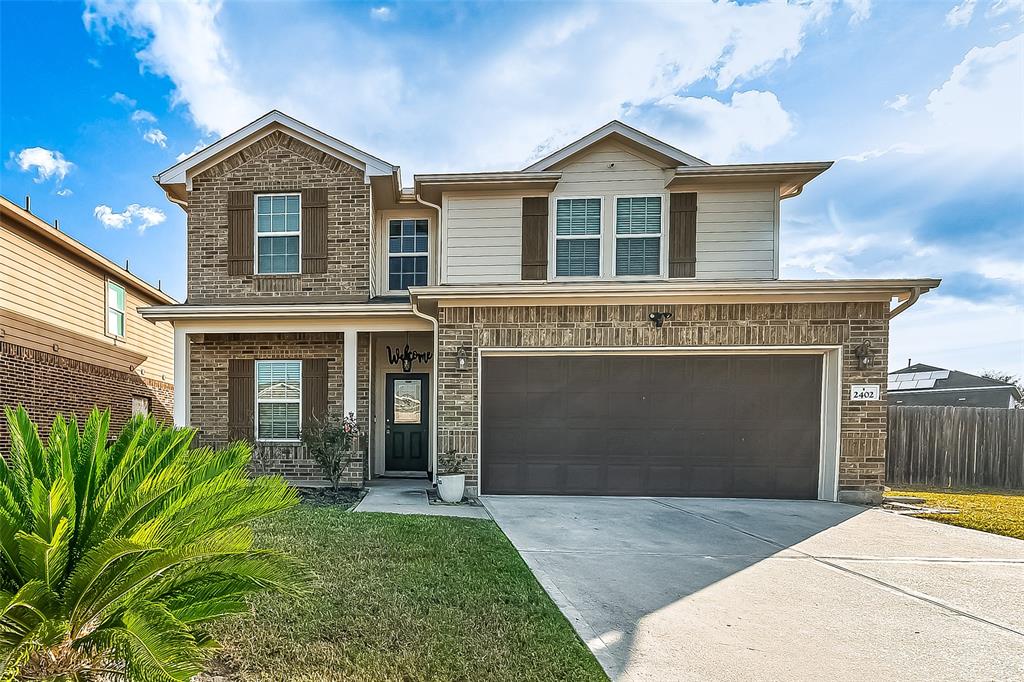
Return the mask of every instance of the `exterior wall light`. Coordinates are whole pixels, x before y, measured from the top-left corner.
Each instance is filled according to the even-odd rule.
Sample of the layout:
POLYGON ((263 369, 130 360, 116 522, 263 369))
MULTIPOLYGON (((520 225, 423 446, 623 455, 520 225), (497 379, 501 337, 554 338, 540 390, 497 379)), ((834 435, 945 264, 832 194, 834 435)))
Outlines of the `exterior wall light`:
POLYGON ((656 328, 662 328, 665 319, 672 319, 672 313, 667 311, 660 311, 658 312, 652 312, 649 314, 649 318, 656 328))
POLYGON ((855 348, 854 352, 858 362, 858 368, 862 370, 870 369, 874 364, 875 352, 870 341, 866 340, 855 348))
POLYGON ((466 346, 461 346, 458 350, 456 355, 457 369, 460 371, 465 371, 468 367, 468 352, 466 346))

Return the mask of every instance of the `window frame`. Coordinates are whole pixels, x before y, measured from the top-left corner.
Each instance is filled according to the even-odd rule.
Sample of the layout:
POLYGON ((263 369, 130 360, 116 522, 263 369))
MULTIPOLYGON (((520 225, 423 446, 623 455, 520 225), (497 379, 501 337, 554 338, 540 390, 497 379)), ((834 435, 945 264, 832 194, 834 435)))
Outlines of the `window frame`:
POLYGON ((662 280, 667 279, 668 269, 668 259, 667 236, 668 230, 667 220, 668 216, 667 205, 670 198, 668 193, 655 193, 618 194, 611 197, 615 208, 614 214, 611 218, 611 270, 610 279, 633 281, 654 280, 662 280), (621 235, 623 239, 658 237, 659 241, 659 272, 654 275, 619 275, 616 268, 617 248, 617 242, 620 236, 617 232, 617 212, 619 199, 645 198, 660 197, 661 203, 660 230, 658 234, 648 233, 621 235))
POLYGON ((549 241, 549 260, 548 276, 549 280, 566 281, 597 281, 608 278, 605 275, 605 220, 606 216, 605 207, 605 195, 552 195, 549 204, 549 233, 551 237, 549 241), (557 275, 557 247, 558 241, 568 239, 597 239, 599 243, 599 269, 597 276, 587 275, 557 275), (600 200, 600 232, 596 235, 557 235, 557 208, 559 200, 593 200, 600 200))
POLYGON ((302 423, 303 375, 303 363, 301 359, 285 358, 273 359, 255 360, 253 370, 254 399, 253 428, 254 440, 258 442, 271 443, 301 443, 302 423), (299 378, 298 382, 299 394, 297 400, 260 400, 259 395, 259 365, 269 363, 293 362, 299 365, 299 378), (260 404, 294 404, 298 405, 298 435, 295 439, 287 438, 260 438, 259 409, 260 404))
POLYGON ((116 339, 125 339, 127 334, 127 287, 111 279, 107 278, 105 282, 104 332, 106 336, 116 339), (124 301, 123 308, 120 310, 111 306, 111 285, 121 289, 124 301), (110 320, 109 315, 112 310, 121 313, 121 333, 111 332, 109 324, 110 320))
POLYGON ((253 201, 253 223, 254 239, 253 250, 254 266, 253 271, 255 276, 269 277, 280 276, 290 277, 302 274, 302 193, 297 191, 264 191, 258 193, 254 192, 253 201), (262 233, 259 232, 259 198, 268 197, 286 197, 294 196, 298 198, 299 205, 298 210, 298 229, 294 231, 262 233), (259 260, 259 242, 260 238, 277 237, 291 237, 298 236, 298 269, 294 272, 261 272, 259 260))
POLYGON ((431 264, 432 218, 421 216, 417 217, 396 215, 398 216, 384 216, 383 237, 383 259, 382 274, 384 282, 383 290, 387 296, 405 296, 409 295, 408 289, 390 289, 390 259, 393 255, 397 257, 418 257, 425 256, 427 260, 427 286, 431 285, 431 264), (415 252, 394 254, 390 253, 390 222, 397 221, 401 222, 406 220, 417 221, 423 220, 427 221, 427 252, 415 252))

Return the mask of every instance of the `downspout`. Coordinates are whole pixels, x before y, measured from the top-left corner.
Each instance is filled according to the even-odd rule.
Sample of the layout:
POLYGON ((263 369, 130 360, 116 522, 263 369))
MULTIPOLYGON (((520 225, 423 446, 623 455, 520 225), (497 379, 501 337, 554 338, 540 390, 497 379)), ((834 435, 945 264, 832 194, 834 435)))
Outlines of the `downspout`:
POLYGON ((439 322, 437 318, 419 310, 418 304, 415 296, 410 292, 410 299, 413 314, 419 317, 430 321, 433 328, 433 373, 431 385, 431 397, 430 416, 432 463, 432 483, 436 483, 437 472, 438 426, 437 414, 438 406, 438 388, 440 370, 439 349, 439 322))
POLYGON ((899 304, 897 307, 890 311, 889 316, 890 320, 917 302, 922 292, 920 287, 915 287, 910 290, 908 298, 899 304))

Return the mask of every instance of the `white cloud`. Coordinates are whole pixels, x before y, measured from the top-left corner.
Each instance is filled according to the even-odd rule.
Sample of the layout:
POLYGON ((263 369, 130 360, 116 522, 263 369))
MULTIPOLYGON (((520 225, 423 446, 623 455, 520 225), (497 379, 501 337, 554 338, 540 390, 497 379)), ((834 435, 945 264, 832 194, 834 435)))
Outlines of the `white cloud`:
POLYGON ((181 153, 176 156, 176 160, 179 162, 206 148, 208 145, 202 141, 198 141, 191 151, 181 153))
POLYGON ((123 93, 119 92, 115 92, 109 99, 111 103, 123 105, 128 108, 134 108, 137 104, 136 100, 129 97, 123 93))
POLYGON ((870 18, 872 6, 872 0, 844 0, 844 4, 850 9, 852 13, 849 22, 852 26, 858 24, 870 18))
POLYGON ((142 109, 133 111, 130 119, 134 122, 140 122, 155 123, 157 120, 155 116, 150 112, 142 109))
POLYGON ((393 17, 393 12, 391 8, 387 6, 381 6, 377 7, 371 8, 370 13, 371 18, 381 21, 390 21, 393 17))
POLYGON ((56 192, 57 195, 63 197, 71 196, 74 192, 68 188, 62 188, 56 192))
POLYGON ((871 160, 876 159, 889 154, 905 154, 916 155, 924 153, 926 151, 923 147, 916 145, 904 143, 896 143, 885 148, 868 150, 854 154, 841 156, 837 159, 840 161, 849 161, 860 163, 871 160))
POLYGON ((720 162, 730 160, 746 152, 758 152, 786 138, 792 131, 792 121, 774 93, 753 90, 734 93, 728 103, 709 97, 682 97, 674 95, 662 98, 655 103, 655 108, 666 115, 661 127, 672 131, 681 139, 685 139, 688 150, 700 157, 720 162))
POLYGON ((143 139, 148 143, 157 145, 162 148, 166 148, 167 137, 160 129, 152 128, 147 131, 143 136, 143 139))
POLYGON ((926 107, 935 124, 934 136, 945 146, 957 146, 965 152, 987 152, 999 155, 1019 153, 1024 141, 1024 128, 1021 121, 1021 113, 1024 109, 1024 90, 1021 86, 1021 70, 1024 63, 1024 34, 991 46, 972 48, 952 71, 948 80, 930 93, 926 107))
POLYGON ((898 111, 904 111, 909 104, 910 99, 908 94, 899 94, 894 98, 883 103, 886 108, 898 111))
POLYGON ((106 229, 122 229, 136 224, 140 234, 150 227, 160 224, 166 220, 166 214, 160 209, 133 203, 129 205, 120 213, 115 212, 107 205, 95 206, 94 215, 106 229))
POLYGON ((201 4, 197 2, 133 4, 116 0, 92 0, 83 15, 87 27, 101 39, 118 26, 143 46, 136 54, 144 68, 172 79, 175 103, 184 106, 201 130, 227 134, 275 107, 413 170, 507 168, 522 165, 545 147, 559 146, 627 111, 637 112, 706 79, 722 92, 791 61, 801 51, 805 37, 833 9, 830 1, 743 4, 706 1, 682 4, 607 4, 567 9, 561 5, 510 29, 476 60, 461 59, 455 51, 442 48, 417 59, 414 68, 404 69, 403 55, 351 24, 308 19, 283 6, 262 6, 258 16, 243 5, 201 4), (255 44, 250 39, 254 23, 275 27, 275 41, 255 44), (320 39, 311 44, 309 31, 316 31, 320 39))
POLYGON ((23 148, 18 154, 11 153, 12 158, 22 172, 36 172, 35 183, 41 183, 54 177, 59 184, 73 168, 74 164, 64 158, 61 152, 40 147, 23 148))
POLYGON ((1019 22, 1024 22, 1024 0, 997 0, 991 6, 986 13, 986 17, 994 17, 1013 12, 1017 14, 1019 22))
POLYGON ((961 0, 963 1, 949 10, 945 17, 945 22, 948 27, 955 28, 965 26, 969 24, 972 18, 978 0, 961 0))
POLYGON ((92 57, 87 59, 87 63, 94 68, 99 69, 103 67, 99 59, 92 57))

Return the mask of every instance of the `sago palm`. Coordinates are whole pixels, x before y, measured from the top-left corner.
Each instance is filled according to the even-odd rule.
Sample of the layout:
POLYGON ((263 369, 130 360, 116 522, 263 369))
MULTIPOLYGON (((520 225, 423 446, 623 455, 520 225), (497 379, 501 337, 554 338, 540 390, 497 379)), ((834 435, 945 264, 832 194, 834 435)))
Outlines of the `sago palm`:
POLYGON ((254 549, 250 521, 296 504, 296 494, 278 477, 251 478, 247 469, 251 455, 248 445, 237 443, 218 451, 189 447, 195 431, 158 426, 152 419, 134 418, 112 443, 108 444, 109 413, 92 411, 81 431, 74 419, 56 418, 44 444, 25 410, 5 408, 12 441, 8 460, 0 465, 0 660, 4 679, 67 680, 118 679, 141 680, 186 680, 200 671, 214 644, 203 628, 211 620, 245 608, 245 595, 262 589, 293 589, 302 584, 301 572, 293 562, 276 552, 254 549))

